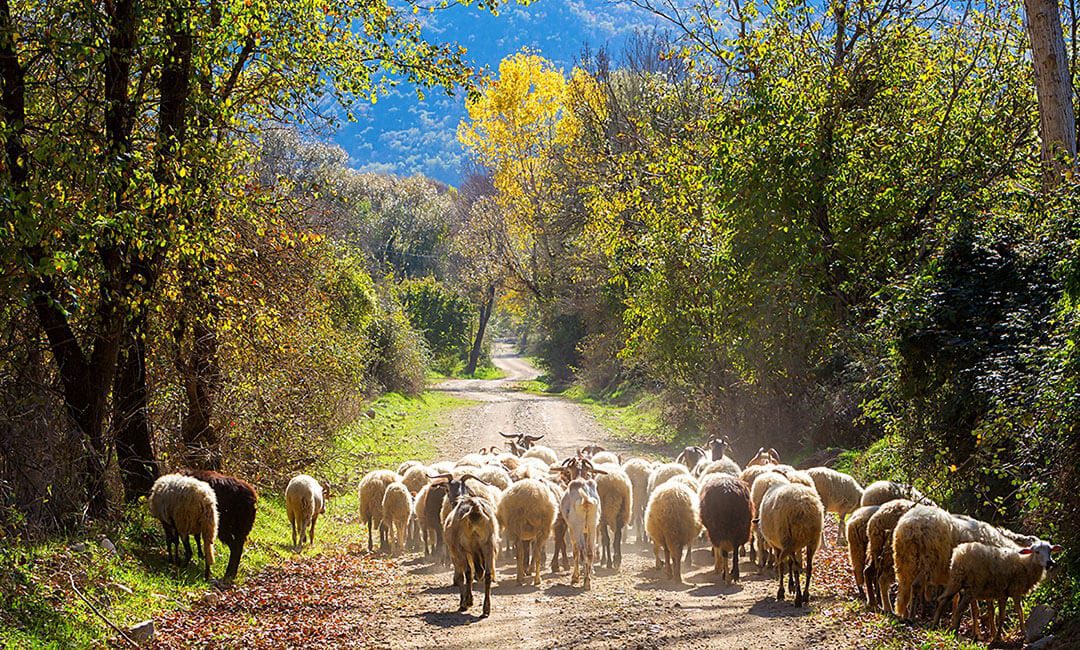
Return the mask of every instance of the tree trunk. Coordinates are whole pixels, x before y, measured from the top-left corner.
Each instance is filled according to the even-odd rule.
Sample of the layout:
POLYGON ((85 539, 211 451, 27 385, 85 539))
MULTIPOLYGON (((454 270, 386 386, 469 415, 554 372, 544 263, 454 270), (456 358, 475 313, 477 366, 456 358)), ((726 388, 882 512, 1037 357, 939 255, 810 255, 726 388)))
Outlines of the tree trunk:
POLYGON ((144 317, 129 326, 118 361, 118 369, 114 391, 114 432, 117 458, 126 501, 130 503, 148 494, 159 473, 151 441, 147 402, 145 324, 144 317))
POLYGON ((495 287, 492 283, 487 289, 481 306, 479 323, 476 335, 469 357, 469 360, 465 372, 468 375, 475 373, 478 363, 486 327, 492 311, 494 302, 495 287))
POLYGON ((190 352, 187 359, 180 363, 188 408, 184 414, 181 431, 189 466, 203 469, 220 470, 222 457, 219 435, 212 422, 214 400, 220 388, 220 376, 217 360, 218 339, 214 330, 201 318, 197 318, 191 328, 190 352))
POLYGON ((1027 29, 1030 39, 1040 119, 1040 132, 1043 168, 1043 189, 1050 189, 1057 185, 1067 164, 1072 164, 1072 159, 1076 154, 1076 129, 1074 109, 1072 101, 1072 85, 1058 4, 1057 0, 1024 0, 1027 29))

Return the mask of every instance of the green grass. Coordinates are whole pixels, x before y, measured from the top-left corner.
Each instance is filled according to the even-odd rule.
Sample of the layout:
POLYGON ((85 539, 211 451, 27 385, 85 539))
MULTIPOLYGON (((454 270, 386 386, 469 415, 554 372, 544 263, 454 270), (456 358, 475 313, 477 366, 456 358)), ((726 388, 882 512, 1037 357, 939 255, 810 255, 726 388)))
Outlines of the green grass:
MULTIPOLYGON (((167 565, 160 525, 150 517, 142 503, 127 510, 117 521, 69 538, 55 538, 31 544, 0 542, 0 648, 80 648, 100 645, 114 634, 72 590, 69 577, 74 577, 78 589, 109 619, 121 627, 131 626, 165 610, 185 607, 212 588, 202 579, 201 564, 195 559, 185 568, 167 565), (121 549, 117 555, 106 551, 96 540, 104 534, 121 549), (86 550, 72 550, 76 544, 86 544, 86 550)), ((384 395, 370 405, 375 418, 365 417, 342 430, 326 460, 307 471, 331 484, 326 513, 316 527, 317 542, 305 554, 339 550, 351 544, 366 544, 366 534, 357 521, 356 475, 376 467, 392 467, 409 458, 428 459, 435 453, 435 441, 447 427, 440 421, 448 412, 471 403, 436 391, 412 398, 394 394, 384 395)), ((279 488, 262 488, 256 521, 245 550, 238 577, 240 583, 265 567, 293 556, 290 527, 279 488)), ((229 552, 219 541, 214 573, 221 576, 229 552)))

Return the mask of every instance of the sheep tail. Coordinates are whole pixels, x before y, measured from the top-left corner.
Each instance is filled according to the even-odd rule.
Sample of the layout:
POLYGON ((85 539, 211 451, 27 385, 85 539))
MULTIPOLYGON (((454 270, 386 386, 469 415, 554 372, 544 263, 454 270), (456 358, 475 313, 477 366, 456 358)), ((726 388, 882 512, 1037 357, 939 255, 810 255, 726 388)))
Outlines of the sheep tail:
POLYGON ((215 536, 213 530, 204 530, 203 537, 203 543, 205 556, 208 564, 213 565, 215 561, 215 555, 214 546, 215 536))

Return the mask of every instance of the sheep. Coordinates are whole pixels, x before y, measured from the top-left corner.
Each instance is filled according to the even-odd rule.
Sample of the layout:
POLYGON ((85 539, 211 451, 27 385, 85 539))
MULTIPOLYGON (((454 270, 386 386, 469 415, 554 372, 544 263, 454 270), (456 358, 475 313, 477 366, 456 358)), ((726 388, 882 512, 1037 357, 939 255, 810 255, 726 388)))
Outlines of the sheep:
POLYGON ((503 491, 509 488, 513 481, 509 473, 500 465, 488 464, 477 468, 474 474, 478 478, 493 486, 503 491))
POLYGON ((653 543, 653 549, 657 569, 661 568, 660 549, 664 550, 667 575, 677 583, 682 584, 681 561, 682 551, 699 533, 701 527, 699 506, 697 495, 685 484, 676 480, 661 484, 652 492, 645 513, 646 528, 653 543))
POLYGON ((573 549, 574 559, 571 586, 576 584, 583 569, 583 588, 590 591, 597 529, 600 521, 600 496, 597 491, 596 481, 584 478, 575 478, 569 484, 560 504, 559 511, 568 528, 573 549))
MULTIPOLYGON (((998 626, 994 627, 993 601, 990 608, 990 625, 993 632, 992 644, 1000 640, 1007 600, 1012 597, 1019 619, 1020 629, 1024 629, 1025 623, 1021 600, 1043 579, 1046 570, 1056 565, 1050 554, 1062 551, 1062 547, 1037 539, 1033 544, 1019 548, 1013 545, 1003 546, 974 542, 962 543, 954 549, 951 556, 948 582, 944 591, 939 597, 933 624, 938 623, 944 605, 958 594, 962 597, 953 612, 951 627, 954 632, 958 629, 960 615, 969 603, 979 599, 997 601, 999 606, 998 626)), ((983 638, 979 631, 979 621, 975 616, 974 624, 977 636, 983 638)))
POLYGON ((726 474, 711 474, 704 477, 699 489, 700 519, 706 530, 713 550, 715 571, 725 583, 737 582, 739 578, 738 548, 749 541, 752 515, 752 507, 749 490, 743 482, 726 474))
POLYGON ((422 462, 415 460, 406 460, 399 465, 397 469, 397 474, 404 476, 409 469, 413 467, 419 466, 423 466, 422 462))
POLYGON ((689 446, 684 448, 677 457, 675 462, 683 464, 695 476, 700 475, 700 471, 708 464, 708 452, 703 448, 699 446, 689 446))
POLYGON ((410 494, 415 497, 423 487, 431 481, 427 473, 432 470, 421 464, 418 463, 406 469, 406 472, 399 472, 402 481, 409 490, 410 494))
POLYGON ((197 479, 179 474, 168 474, 157 479, 153 485, 148 500, 148 505, 151 515, 162 522, 170 561, 179 562, 179 545, 182 538, 185 548, 185 564, 191 560, 192 553, 187 535, 195 535, 197 548, 201 542, 205 564, 204 578, 209 579, 211 566, 214 561, 214 542, 217 535, 218 521, 217 498, 209 485, 197 479))
POLYGON ((767 472, 774 471, 778 465, 772 464, 762 465, 761 463, 756 465, 750 465, 743 469, 738 476, 746 484, 748 488, 752 488, 755 479, 760 475, 767 472))
MULTIPOLYGON (((760 513, 762 502, 767 492, 775 486, 790 483, 786 476, 778 472, 768 471, 759 473, 750 488, 751 500, 754 513, 760 513)), ((764 542, 764 536, 756 522, 753 527, 753 538, 751 542, 749 557, 761 570, 768 565, 772 557, 771 551, 764 542)))
POLYGON ((502 453, 496 455, 494 459, 497 462, 505 469, 509 472, 513 472, 518 466, 520 460, 519 457, 509 453, 502 453))
POLYGON ((516 456, 523 456, 525 452, 534 446, 535 442, 543 438, 543 435, 537 436, 533 436, 526 434, 509 434, 498 432, 501 437, 508 439, 506 443, 511 452, 516 456))
POLYGON ((596 488, 600 498, 601 510, 600 530, 602 549, 601 563, 606 564, 607 568, 620 568, 622 556, 621 550, 623 529, 630 521, 633 503, 633 486, 629 478, 618 464, 596 464, 596 471, 600 474, 596 479, 596 488))
POLYGON ((800 607, 810 599, 809 589, 813 571, 813 557, 820 541, 823 524, 824 508, 814 488, 795 483, 775 486, 765 494, 758 517, 765 541, 775 550, 779 582, 777 600, 784 600, 784 574, 786 566, 790 578, 794 577, 795 605, 800 607), (799 588, 799 552, 806 548, 806 573, 805 588, 799 588))
POLYGON ((208 484, 213 491, 217 500, 218 512, 218 538, 230 549, 229 560, 223 577, 227 581, 235 579, 246 541, 253 527, 256 515, 257 491, 253 486, 244 480, 207 470, 193 470, 189 469, 179 472, 208 484))
POLYGON ((809 475, 827 511, 837 514, 839 522, 837 543, 842 546, 847 544, 846 533, 846 519, 849 514, 859 508, 862 499, 863 489, 855 479, 849 475, 826 467, 814 467, 804 472, 809 475))
POLYGON ((864 506, 854 511, 846 521, 846 539, 849 544, 849 557, 860 599, 865 599, 867 593, 865 589, 865 571, 869 541, 867 527, 870 518, 879 510, 880 506, 864 506))
POLYGON ((896 499, 879 506, 863 506, 879 508, 867 522, 867 563, 863 573, 868 606, 887 612, 893 612, 893 607, 890 591, 895 579, 895 571, 893 557, 893 536, 897 523, 904 514, 915 506, 914 502, 906 499, 896 499))
POLYGON ((592 461, 595 455, 606 451, 606 448, 600 445, 594 443, 579 449, 577 455, 588 459, 592 461))
POLYGON ((772 465, 779 464, 780 460, 778 452, 774 449, 770 448, 767 450, 762 447, 753 458, 751 458, 746 465, 747 467, 757 465, 772 465))
POLYGON ((455 498, 450 514, 444 521, 443 534, 455 572, 455 582, 459 587, 459 611, 463 612, 473 605, 472 587, 474 579, 483 573, 485 590, 482 617, 490 616, 491 585, 494 579, 496 555, 499 543, 499 526, 493 505, 486 499, 470 495, 463 487, 469 476, 461 479, 449 481, 451 485, 458 482, 462 485, 449 491, 460 495, 455 498))
MULTIPOLYGON (((552 573, 559 573, 559 560, 561 556, 564 569, 569 569, 569 557, 567 551, 567 542, 568 524, 562 513, 557 511, 555 522, 552 529, 552 534, 554 541, 554 550, 551 567, 552 573)), ((565 486, 560 479, 570 477, 554 476, 546 476, 539 479, 550 491, 556 503, 561 505, 561 500, 565 493, 565 486)), ((530 549, 526 548, 526 553, 530 549)), ((551 471, 559 471, 555 469, 551 471)))
POLYGON ((304 474, 300 474, 291 479, 285 491, 285 498, 287 514, 292 530, 292 543, 295 548, 301 549, 307 540, 314 544, 315 539, 314 532, 317 519, 319 515, 325 512, 325 502, 322 486, 311 476, 304 474))
POLYGON ((602 451, 591 457, 591 462, 595 465, 607 464, 610 465, 620 465, 621 459, 614 452, 602 451))
POLYGON ((523 585, 525 576, 525 554, 527 546, 531 546, 533 585, 537 586, 541 584, 540 568, 543 548, 551 532, 559 506, 549 488, 541 481, 534 479, 524 479, 513 484, 506 492, 497 506, 496 513, 501 528, 506 536, 513 541, 517 550, 517 585, 523 585))
POLYGON ((382 504, 383 520, 387 528, 391 555, 400 555, 404 549, 406 529, 413 511, 413 498, 407 486, 402 482, 395 482, 388 485, 385 490, 382 504))
POLYGON ((414 509, 423 540, 425 556, 433 554, 443 546, 443 522, 440 515, 447 492, 447 483, 429 484, 422 488, 417 494, 414 505, 414 509))
POLYGON ((867 486, 860 501, 860 506, 881 505, 895 499, 908 499, 918 504, 933 505, 933 502, 912 486, 888 481, 877 481, 867 486))
MULTIPOLYGON (((728 458, 727 454, 731 449, 730 443, 726 437, 714 435, 709 436, 707 443, 710 454, 710 460, 714 462, 728 458)), ((738 470, 735 474, 737 476, 738 470)), ((737 464, 732 461, 732 463, 737 464)))
POLYGON ((486 455, 474 453, 470 453, 465 455, 455 463, 455 467, 478 467, 486 464, 489 459, 486 455))
POLYGON ((737 478, 741 475, 742 470, 735 461, 730 458, 725 457, 709 462, 701 469, 701 476, 717 473, 727 474, 737 478))
POLYGON ((899 519, 893 535, 893 554, 898 590, 896 614, 907 621, 912 618, 912 601, 917 587, 921 587, 924 592, 934 585, 944 586, 948 580, 949 563, 954 545, 953 519, 949 513, 935 506, 916 505, 899 519))
POLYGON ((400 475, 395 472, 384 470, 374 470, 365 475, 360 482, 358 490, 359 498, 359 512, 361 521, 366 522, 368 531, 368 552, 373 551, 373 538, 372 531, 373 525, 378 528, 380 540, 380 548, 385 550, 387 545, 386 531, 383 521, 382 503, 385 490, 388 485, 401 480, 400 475))
POLYGON ((474 479, 468 483, 461 483, 462 489, 472 495, 486 499, 491 503, 493 507, 497 507, 502 493, 496 486, 490 485, 478 477, 468 472, 455 472, 448 475, 440 475, 431 479, 450 479, 448 497, 443 503, 440 515, 443 522, 449 515, 454 501, 459 495, 455 493, 457 482, 466 479, 474 479))
POLYGON ((898 587, 897 614, 906 619, 912 618, 911 603, 917 588, 921 586, 923 595, 927 595, 931 587, 945 587, 948 581, 950 560, 954 548, 965 542, 978 542, 1009 548, 1017 548, 1019 543, 1026 543, 1033 539, 991 525, 963 515, 952 515, 935 506, 920 505, 907 512, 897 524, 893 540, 893 552, 898 587))
POLYGON ((519 481, 527 478, 540 479, 546 477, 549 472, 549 467, 547 463, 540 459, 533 457, 528 458, 522 458, 516 468, 509 473, 513 481, 519 481))
POLYGON ((551 448, 540 445, 534 445, 523 454, 521 458, 536 458, 551 466, 558 463, 558 456, 551 448))
POLYGON ((689 475, 689 471, 686 466, 680 463, 664 463, 655 467, 651 473, 647 485, 647 491, 650 496, 660 486, 674 476, 683 475, 689 475))
POLYGON ((803 485, 807 487, 815 488, 815 484, 811 476, 805 471, 796 469, 789 465, 777 465, 772 470, 782 474, 788 478, 790 482, 803 485))
POLYGON ((640 458, 631 458, 622 465, 623 470, 631 482, 632 486, 632 520, 638 531, 638 543, 642 542, 645 536, 644 527, 644 512, 648 497, 648 482, 653 466, 650 461, 640 458))

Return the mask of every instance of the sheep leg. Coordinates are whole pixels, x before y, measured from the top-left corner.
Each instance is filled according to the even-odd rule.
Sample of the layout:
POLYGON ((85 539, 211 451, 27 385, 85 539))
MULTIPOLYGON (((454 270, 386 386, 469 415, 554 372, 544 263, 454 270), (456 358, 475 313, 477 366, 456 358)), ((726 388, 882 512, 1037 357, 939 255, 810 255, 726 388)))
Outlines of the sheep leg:
MULTIPOLYGON (((970 607, 973 631, 976 639, 981 641, 985 640, 981 618, 981 614, 978 599, 972 599, 970 607)), ((991 606, 989 615, 991 620, 988 623, 986 631, 988 635, 992 633, 993 623, 992 624, 993 614, 993 607, 991 606)))
POLYGON ((621 550, 623 529, 625 525, 625 522, 621 520, 617 520, 614 535, 614 547, 613 551, 614 555, 614 567, 617 569, 621 567, 621 561, 622 557, 621 550))
POLYGON ((593 570, 593 566, 595 558, 594 541, 595 531, 592 536, 586 531, 583 537, 584 545, 583 551, 584 573, 584 581, 583 586, 585 590, 591 590, 591 579, 593 570))
MULTIPOLYGON (((182 535, 182 541, 185 552, 185 557, 183 563, 184 567, 191 561, 192 557, 192 550, 190 544, 190 537, 187 535, 182 535)), ((178 552, 179 554, 179 547, 178 552)))
POLYGON ((677 584, 682 584, 681 572, 682 568, 680 560, 682 553, 682 548, 680 545, 676 545, 674 555, 674 562, 672 563, 673 581, 677 584))
POLYGON ((810 593, 809 589, 812 578, 813 568, 813 562, 814 550, 807 546, 806 553, 806 568, 805 585, 802 591, 802 603, 807 604, 810 599, 810 593))
MULTIPOLYGON (((1019 620, 1019 630, 1023 631, 1026 625, 1024 611, 1023 613, 1021 598, 1018 596, 1014 596, 1013 601, 1019 620)), ((1002 624, 1000 627, 1004 628, 1004 609, 1002 615, 1002 624)))
POLYGON ((730 573, 730 582, 734 583, 740 581, 739 553, 737 549, 732 552, 732 567, 730 573))
POLYGON ((472 586, 472 582, 473 574, 471 566, 471 559, 466 559, 466 565, 463 569, 459 589, 460 596, 459 601, 459 612, 464 612, 471 606, 472 586))
POLYGON ((224 577, 225 580, 231 580, 236 577, 239 563, 243 553, 244 544, 244 540, 234 540, 229 546, 230 551, 229 560, 224 577))
POLYGON ((526 554, 526 549, 527 543, 520 539, 515 541, 517 566, 516 583, 519 586, 523 585, 525 573, 525 565, 527 561, 526 554))
MULTIPOLYGON (((950 623, 950 629, 955 633, 958 631, 963 610, 964 611, 970 605, 971 597, 966 593, 962 593, 959 603, 957 605, 954 609, 950 623)), ((975 624, 977 629, 978 624, 976 620, 975 624)))
MULTIPOLYGON (((664 544, 665 570, 666 575, 669 579, 673 577, 672 560, 672 555, 670 547, 666 544, 664 544)), ((676 555, 677 561, 679 561, 679 555, 676 555)))
POLYGON ((839 521, 838 544, 841 546, 848 546, 848 541, 846 537, 846 524, 848 513, 844 512, 845 513, 838 513, 839 521))
POLYGON ((909 583, 905 584, 900 584, 896 604, 895 613, 901 618, 906 620, 909 619, 909 610, 911 606, 914 585, 909 583))
POLYGON ((315 541, 315 534, 314 534, 316 523, 318 517, 318 513, 314 513, 311 519, 310 528, 308 534, 308 541, 313 545, 315 541))
POLYGON ((204 553, 200 537, 197 533, 194 537, 197 555, 200 557, 204 557, 204 553))
POLYGON ((685 562, 688 567, 692 567, 693 565, 692 555, 693 547, 693 540, 691 540, 686 549, 685 562))
POLYGON ((534 545, 533 556, 533 586, 539 586, 542 584, 541 567, 543 560, 543 545, 546 540, 539 537, 531 543, 534 545))
POLYGON ((876 570, 872 562, 864 567, 863 576, 863 581, 865 589, 865 600, 869 608, 874 609, 877 602, 877 596, 876 587, 877 585, 876 570))
POLYGON ((489 543, 483 548, 484 588, 484 600, 483 604, 482 617, 486 617, 490 615, 491 596, 491 589, 494 576, 494 545, 489 543))
POLYGON ((793 590, 795 594, 794 605, 797 607, 804 605, 804 593, 801 587, 800 578, 801 569, 797 558, 799 553, 796 551, 793 556, 789 570, 789 575, 794 577, 793 583, 794 585, 793 590))
POLYGON ((752 531, 748 545, 748 557, 751 562, 757 564, 757 553, 755 547, 756 526, 754 531, 752 531))
MULTIPOLYGON (((368 550, 370 554, 373 550, 372 521, 371 516, 367 518, 368 542, 368 550)), ((295 546, 295 539, 294 544, 295 546)))
POLYGON ((954 598, 956 594, 950 594, 947 589, 937 598, 937 605, 934 612, 932 626, 937 628, 940 618, 944 611, 945 604, 950 598, 954 598))
POLYGON ((777 570, 779 585, 778 591, 776 597, 777 601, 783 601, 785 596, 784 571, 784 563, 782 559, 777 561, 777 570))
POLYGON ((600 529, 601 545, 601 565, 611 569, 610 542, 608 526, 604 523, 601 523, 600 529))

